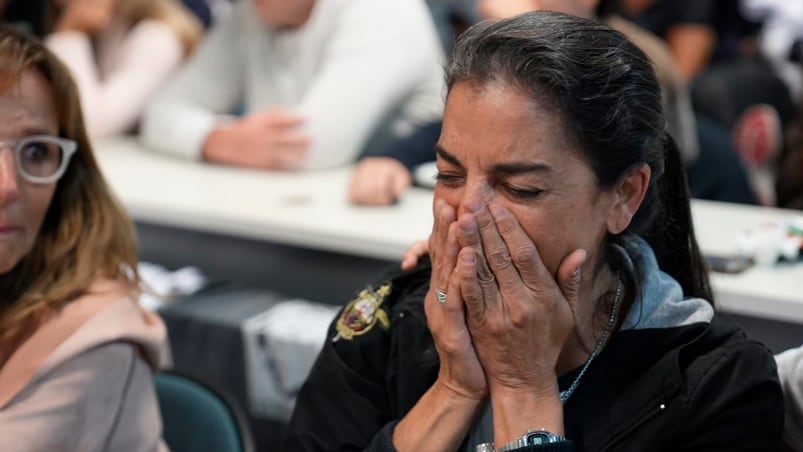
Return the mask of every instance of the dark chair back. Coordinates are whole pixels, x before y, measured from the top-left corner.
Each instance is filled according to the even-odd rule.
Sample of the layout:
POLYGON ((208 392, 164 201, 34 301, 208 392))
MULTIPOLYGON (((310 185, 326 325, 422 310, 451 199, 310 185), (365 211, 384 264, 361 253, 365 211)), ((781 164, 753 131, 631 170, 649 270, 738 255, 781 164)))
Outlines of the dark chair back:
POLYGON ((172 452, 214 451, 219 452, 252 452, 254 448, 250 430, 240 409, 226 397, 194 378, 174 372, 166 371, 157 375, 155 379, 156 390, 163 422, 163 438, 172 452))

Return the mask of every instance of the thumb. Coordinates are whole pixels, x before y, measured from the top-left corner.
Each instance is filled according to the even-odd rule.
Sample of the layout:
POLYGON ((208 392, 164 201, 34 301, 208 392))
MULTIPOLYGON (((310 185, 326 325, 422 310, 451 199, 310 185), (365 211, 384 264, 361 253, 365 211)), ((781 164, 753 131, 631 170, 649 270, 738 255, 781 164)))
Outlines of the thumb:
POLYGON ((587 252, 582 249, 577 249, 568 255, 561 264, 559 271, 559 284, 561 291, 569 304, 573 312, 576 312, 579 291, 582 278, 582 266, 587 257, 587 252))

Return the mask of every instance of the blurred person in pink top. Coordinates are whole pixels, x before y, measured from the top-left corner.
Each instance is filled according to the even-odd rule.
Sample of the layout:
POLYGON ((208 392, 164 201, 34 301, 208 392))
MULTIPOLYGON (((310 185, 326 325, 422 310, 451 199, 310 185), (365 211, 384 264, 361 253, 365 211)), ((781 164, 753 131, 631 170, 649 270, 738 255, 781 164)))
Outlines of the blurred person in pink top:
POLYGON ((100 136, 130 132, 136 127, 146 104, 158 89, 166 83, 182 64, 202 35, 202 27, 198 19, 177 0, 50 0, 51 32, 46 38, 47 47, 63 60, 70 70, 78 86, 88 131, 91 136, 100 136))

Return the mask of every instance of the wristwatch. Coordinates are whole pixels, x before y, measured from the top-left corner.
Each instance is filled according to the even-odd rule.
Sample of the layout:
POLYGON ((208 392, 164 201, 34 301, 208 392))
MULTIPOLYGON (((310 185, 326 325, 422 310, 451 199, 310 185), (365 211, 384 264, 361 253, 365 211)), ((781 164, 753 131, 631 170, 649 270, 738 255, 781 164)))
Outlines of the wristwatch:
POLYGON ((540 445, 558 443, 566 441, 566 438, 555 434, 545 430, 530 430, 522 436, 511 441, 501 446, 494 451, 497 452, 503 452, 512 451, 524 447, 534 445, 540 445))

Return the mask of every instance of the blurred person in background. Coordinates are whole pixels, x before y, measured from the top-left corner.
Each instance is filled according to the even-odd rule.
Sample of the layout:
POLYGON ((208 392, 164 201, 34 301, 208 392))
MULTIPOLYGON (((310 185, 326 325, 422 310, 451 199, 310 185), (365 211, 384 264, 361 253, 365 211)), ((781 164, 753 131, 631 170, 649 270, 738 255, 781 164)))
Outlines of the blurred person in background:
POLYGON ((803 346, 775 354, 778 371, 784 394, 785 417, 784 428, 784 443, 790 452, 803 450, 803 346))
MULTIPOLYGON (((696 118, 692 108, 687 84, 677 70, 673 57, 665 43, 648 31, 614 13, 615 9, 609 0, 480 0, 476 3, 480 17, 498 19, 529 11, 546 10, 560 12, 586 18, 595 18, 622 32, 645 52, 653 62, 662 88, 662 94, 669 130, 678 141, 691 184, 692 196, 700 198, 754 204, 756 200, 740 162, 733 158, 733 149, 724 130, 708 118, 696 118)), ((349 201, 361 205, 385 205, 393 203, 413 182, 413 173, 417 166, 435 160, 434 145, 440 133, 440 122, 424 126, 410 136, 392 143, 384 149, 362 159, 357 165, 351 177, 349 188, 349 201)))
POLYGON ((136 272, 136 247, 133 224, 114 199, 97 166, 84 126, 77 91, 67 68, 37 40, 6 28, 0 31, 0 221, 0 450, 23 452, 54 451, 156 451, 165 449, 161 437, 161 423, 153 380, 167 336, 161 319, 137 306, 140 282, 136 272))
MULTIPOLYGON (((670 46, 681 73, 689 80, 694 110, 716 121, 729 132, 734 147, 743 164, 748 168, 751 185, 762 204, 772 205, 776 203, 772 187, 772 167, 782 146, 785 128, 795 116, 797 107, 793 99, 793 86, 788 85, 773 63, 761 49, 759 43, 764 21, 770 17, 768 1, 742 2, 731 0, 617 0, 615 10, 665 39, 670 46)), ((783 3, 796 4, 800 2, 791 1, 783 3)))
POLYGON ((78 86, 88 131, 91 136, 102 136, 130 132, 134 130, 148 101, 178 70, 201 37, 203 29, 197 18, 176 0, 51 0, 51 32, 46 38, 46 44, 69 68, 78 86))
POLYGON ((803 112, 801 112, 793 123, 789 126, 783 149, 776 165, 777 171, 775 182, 775 190, 778 207, 803 210, 803 112))
POLYGON ((419 124, 439 119, 442 113, 442 48, 424 0, 244 0, 213 27, 185 69, 149 104, 140 134, 145 145, 172 155, 214 163, 270 170, 292 170, 334 166, 353 161, 363 150, 409 133, 419 124))

